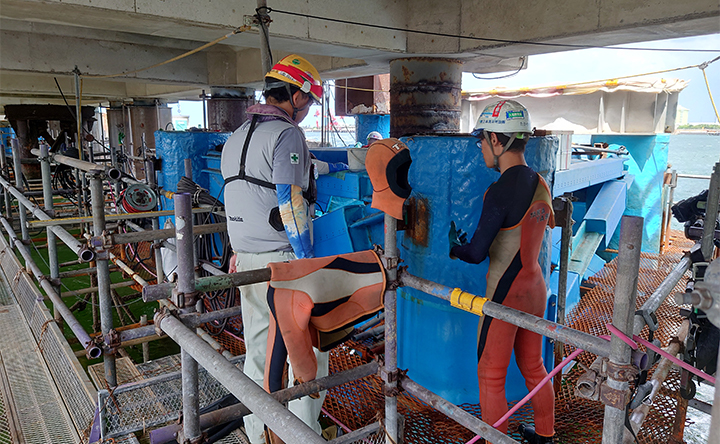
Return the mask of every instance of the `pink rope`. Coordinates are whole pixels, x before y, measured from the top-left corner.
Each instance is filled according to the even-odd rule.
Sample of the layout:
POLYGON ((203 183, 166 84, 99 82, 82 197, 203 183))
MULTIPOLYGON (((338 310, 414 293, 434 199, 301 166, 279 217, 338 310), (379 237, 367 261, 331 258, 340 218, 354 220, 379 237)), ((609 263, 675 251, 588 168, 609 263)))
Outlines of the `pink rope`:
MULTIPOLYGON (((684 369, 714 384, 715 384, 715 378, 670 354, 651 343, 637 336, 633 336, 633 340, 656 352, 680 366, 684 369)), ((628 341, 632 342, 626 335, 610 324, 607 324, 607 328, 614 334, 628 344, 628 341)), ((637 346, 635 343, 634 350, 637 346)))
MULTIPOLYGON (((628 345, 635 351, 638 347, 637 342, 654 351, 690 372, 714 384, 715 384, 715 378, 679 359, 675 357, 651 343, 637 336, 633 336, 634 341, 629 338, 623 333, 611 324, 605 324, 609 331, 628 345)), ((493 424, 493 428, 497 428, 502 424, 513 414, 532 398, 546 383, 572 360, 584 351, 581 349, 576 349, 547 375, 532 391, 516 404, 501 418, 493 424)), ((477 435, 465 444, 474 444, 482 437, 477 435)), ((611 336, 604 335, 599 337, 609 341, 611 336)))
MULTIPOLYGON (((513 406, 505 415, 493 424, 493 428, 497 428, 502 424, 528 401, 554 376, 559 372, 574 359, 585 350, 580 349, 576 349, 547 375, 537 386, 520 401, 513 406)), ((481 437, 477 435, 465 444, 475 444, 481 437)))
POLYGON ((638 346, 636 342, 634 342, 622 332, 611 324, 606 324, 606 326, 610 332, 616 336, 628 345, 634 350, 637 350, 638 346))
POLYGON ((241 338, 233 334, 226 330, 224 330, 224 333, 228 334, 228 335, 237 340, 243 343, 244 343, 244 339, 241 338))

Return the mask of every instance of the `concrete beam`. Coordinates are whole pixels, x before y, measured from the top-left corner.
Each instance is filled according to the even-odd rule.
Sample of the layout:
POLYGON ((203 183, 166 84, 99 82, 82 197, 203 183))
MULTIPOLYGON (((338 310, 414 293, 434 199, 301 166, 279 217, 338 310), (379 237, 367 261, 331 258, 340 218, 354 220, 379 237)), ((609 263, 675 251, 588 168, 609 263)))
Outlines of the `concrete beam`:
MULTIPOLYGON (((515 70, 524 64, 528 55, 560 51, 568 48, 497 42, 418 34, 406 30, 530 42, 610 45, 676 37, 717 33, 720 16, 717 0, 657 0, 646 5, 630 0, 607 2, 580 0, 574 2, 511 0, 498 4, 468 0, 305 0, 275 0, 271 5, 270 43, 275 60, 288 53, 302 54, 318 66, 323 78, 339 78, 388 73, 390 60, 421 56, 463 59, 465 71, 492 72, 515 70), (384 29, 285 14, 280 10, 393 28, 384 29)), ((90 0, 0 0, 0 63, 1 69, 0 101, 23 101, 23 94, 57 102, 59 94, 38 76, 68 75, 76 64, 83 73, 99 75, 115 74, 153 65, 213 40, 244 24, 244 17, 255 14, 256 0, 90 0), (20 86, 22 75, 28 79, 20 86)), ((259 38, 256 29, 232 36, 210 49, 161 67, 119 79, 85 81, 84 92, 91 99, 141 97, 195 98, 200 89, 216 86, 257 86, 262 78, 258 54, 259 38)))

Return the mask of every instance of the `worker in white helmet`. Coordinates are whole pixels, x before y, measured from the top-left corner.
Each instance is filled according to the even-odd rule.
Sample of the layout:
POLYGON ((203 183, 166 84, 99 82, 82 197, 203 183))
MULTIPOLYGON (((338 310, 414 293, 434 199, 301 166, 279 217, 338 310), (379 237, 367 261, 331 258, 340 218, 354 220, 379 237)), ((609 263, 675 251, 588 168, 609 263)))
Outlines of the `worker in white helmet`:
MULTIPOLYGON (((500 172, 500 178, 488 188, 483 201, 482 213, 471 241, 466 244, 466 235, 451 222, 450 233, 450 257, 477 264, 489 257, 486 297, 497 303, 540 317, 544 316, 546 301, 546 287, 538 258, 546 228, 555 226, 549 188, 541 176, 527 166, 524 155, 525 146, 533 131, 527 109, 516 101, 502 100, 486 107, 478 119, 472 134, 479 138, 477 144, 481 149, 486 166, 500 172)), ((482 316, 478 331, 478 372, 480 400, 483 421, 492 425, 508 412, 505 388, 507 370, 513 351, 519 368, 529 390, 535 389, 547 374, 542 359, 542 336, 511 324, 482 316)), ((554 390, 548 381, 532 399, 535 426, 521 425, 520 431, 530 444, 553 444, 554 426, 554 390)), ((497 428, 507 434, 507 420, 497 428)))
POLYGON ((373 131, 368 134, 367 139, 367 146, 368 146, 375 142, 385 138, 377 131, 373 131))

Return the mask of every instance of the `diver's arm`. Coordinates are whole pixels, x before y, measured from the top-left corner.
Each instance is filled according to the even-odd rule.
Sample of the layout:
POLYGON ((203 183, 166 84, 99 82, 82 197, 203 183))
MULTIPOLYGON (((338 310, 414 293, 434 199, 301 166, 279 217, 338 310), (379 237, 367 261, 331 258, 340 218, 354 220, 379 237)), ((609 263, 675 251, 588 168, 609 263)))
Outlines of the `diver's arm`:
POLYGON ((314 257, 307 206, 302 194, 302 188, 296 185, 282 184, 276 185, 280 215, 288 238, 297 258, 310 258, 314 257))

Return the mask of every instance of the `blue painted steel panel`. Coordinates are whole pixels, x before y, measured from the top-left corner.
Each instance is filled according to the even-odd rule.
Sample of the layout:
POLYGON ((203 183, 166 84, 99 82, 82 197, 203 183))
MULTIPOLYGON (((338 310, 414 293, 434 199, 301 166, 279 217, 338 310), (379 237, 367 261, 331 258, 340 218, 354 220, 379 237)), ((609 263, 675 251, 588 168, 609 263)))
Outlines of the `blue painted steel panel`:
MULTIPOLYGON (((580 301, 580 288, 581 280, 578 274, 573 272, 568 272, 568 275, 566 291, 566 314, 570 312, 580 301)), ((551 274, 550 283, 550 291, 556 296, 559 292, 558 288, 559 286, 559 269, 555 269, 551 274)))
POLYGON ((360 115, 356 115, 356 129, 357 141, 364 145, 367 143, 367 135, 373 131, 378 131, 384 138, 388 138, 390 133, 390 115, 376 114, 364 114, 360 115))
MULTIPOLYGON (((644 218, 644 227, 642 245, 642 251, 657 253, 660 247, 660 234, 662 222, 662 193, 663 175, 666 169, 668 157, 669 134, 643 135, 619 135, 603 134, 592 136, 591 143, 606 142, 625 146, 631 155, 627 161, 628 173, 635 176, 628 193, 627 204, 625 215, 639 216, 644 218)), ((619 241, 619 231, 616 232, 609 244, 610 248, 616 249, 619 241)))
MULTIPOLYGON (((476 145, 477 139, 470 137, 419 136, 403 139, 409 147, 413 161, 409 174, 414 196, 427 200, 428 232, 426 242, 416 242, 399 232, 400 254, 410 273, 452 287, 459 287, 474 294, 485 295, 487 262, 477 265, 449 259, 448 232, 451 220, 470 234, 474 233, 482 208, 483 195, 488 186, 498 178, 499 174, 485 167, 481 152, 476 145)), ((447 302, 432 297, 411 289, 401 288, 398 292, 398 353, 399 367, 409 369, 409 375, 419 383, 456 404, 478 402, 477 367, 477 335, 478 317, 450 306, 447 302)), ((530 166, 544 175, 552 189, 555 155, 558 143, 555 137, 531 138, 527 148, 527 159, 530 166)), ((527 392, 524 385, 508 377, 507 392, 508 400, 518 400, 527 392)), ((541 264, 549 281, 551 236, 548 230, 541 255, 541 264)))
POLYGON ((316 257, 321 257, 371 249, 374 243, 382 245, 382 237, 384 218, 384 213, 379 213, 363 203, 359 204, 348 205, 319 217, 313 221, 314 252, 316 257))
POLYGON ((592 256, 592 257, 583 276, 583 280, 586 280, 597 273, 603 269, 607 262, 601 257, 596 254, 592 256))
POLYGON ((344 171, 319 176, 317 183, 318 197, 317 199, 322 211, 329 211, 330 197, 336 197, 360 200, 370 202, 372 194, 372 186, 369 177, 365 171, 356 172, 344 171))
POLYGON ((599 248, 603 250, 607 248, 607 244, 612 237, 626 208, 627 184, 622 181, 608 181, 603 184, 599 192, 594 198, 590 207, 585 215, 586 227, 586 231, 601 233, 605 234, 599 248))
POLYGON ((589 161, 582 161, 573 163, 568 170, 555 172, 555 185, 553 189, 553 196, 556 197, 561 195, 566 192, 571 192, 613 179, 619 178, 623 175, 625 158, 608 158, 589 161))

